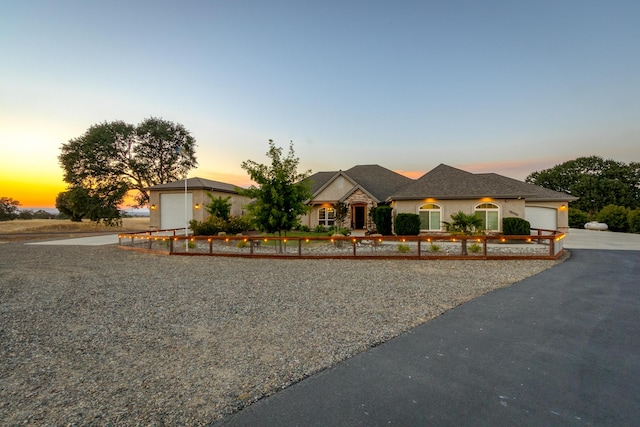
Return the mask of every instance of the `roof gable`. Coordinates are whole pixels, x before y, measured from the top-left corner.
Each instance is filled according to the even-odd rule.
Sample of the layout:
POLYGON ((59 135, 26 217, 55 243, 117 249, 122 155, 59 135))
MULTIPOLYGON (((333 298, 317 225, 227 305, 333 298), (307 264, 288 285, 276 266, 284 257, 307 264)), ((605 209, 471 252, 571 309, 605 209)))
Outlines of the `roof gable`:
POLYGON ((366 192, 370 194, 380 201, 385 201, 391 194, 415 181, 410 178, 406 177, 395 172, 378 165, 359 165, 347 170, 346 174, 350 177, 366 192))

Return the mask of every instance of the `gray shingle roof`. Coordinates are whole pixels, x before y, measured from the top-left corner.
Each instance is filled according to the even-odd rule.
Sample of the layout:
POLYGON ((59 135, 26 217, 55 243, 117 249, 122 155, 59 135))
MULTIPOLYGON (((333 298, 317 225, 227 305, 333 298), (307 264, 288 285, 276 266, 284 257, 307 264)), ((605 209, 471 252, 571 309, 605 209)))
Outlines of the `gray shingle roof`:
POLYGON ((413 180, 383 167, 378 165, 357 165, 345 171, 318 172, 308 177, 312 182, 312 194, 315 196, 320 191, 335 177, 340 173, 355 183, 354 187, 359 187, 364 191, 368 193, 379 201, 384 201, 395 191, 413 182, 413 180))
POLYGON ((347 170, 346 174, 380 201, 385 201, 390 195, 413 182, 414 180, 378 165, 359 165, 347 170))
POLYGON ((505 198, 524 198, 528 200, 575 200, 574 197, 493 173, 475 174, 441 164, 409 185, 392 194, 388 199, 395 200, 419 199, 429 197, 441 199, 465 199, 482 197, 505 198))
MULTIPOLYGON (((191 189, 202 189, 212 191, 216 191, 237 194, 237 186, 230 184, 212 180, 196 177, 187 179, 187 187, 191 189)), ((163 184, 159 184, 146 188, 149 190, 168 190, 185 189, 185 180, 179 180, 163 184)))

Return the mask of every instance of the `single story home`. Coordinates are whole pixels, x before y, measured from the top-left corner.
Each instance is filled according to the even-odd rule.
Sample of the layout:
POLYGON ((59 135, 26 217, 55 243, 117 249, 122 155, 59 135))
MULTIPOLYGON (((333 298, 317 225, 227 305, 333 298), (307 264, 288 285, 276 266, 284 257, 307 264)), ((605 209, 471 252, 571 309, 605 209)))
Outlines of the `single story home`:
POLYGON ((185 179, 152 186, 148 188, 150 199, 149 203, 150 215, 150 229, 168 229, 183 228, 193 219, 202 221, 209 216, 204 207, 210 200, 206 193, 211 193, 215 198, 220 197, 225 198, 230 196, 231 207, 230 216, 240 216, 245 213, 244 208, 249 202, 250 198, 238 194, 238 187, 234 185, 202 178, 195 177, 187 179, 185 189, 185 179))
POLYGON ((328 227, 336 224, 336 207, 339 202, 347 205, 347 213, 341 225, 350 229, 370 229, 374 227, 370 213, 372 208, 386 201, 392 194, 414 182, 414 180, 387 169, 378 165, 359 165, 345 171, 329 172, 318 172, 309 177, 312 183, 312 197, 309 203, 312 207, 311 213, 301 217, 301 224, 308 226, 312 229, 319 225, 328 227))
POLYGON ((377 165, 366 165, 356 166, 346 171, 330 172, 319 172, 311 176, 313 196, 309 202, 313 209, 309 214, 302 217, 302 223, 312 228, 318 225, 330 226, 335 224, 335 207, 340 203, 347 204, 347 216, 342 225, 354 230, 374 228, 369 213, 372 208, 382 203, 391 205, 394 209, 394 215, 401 213, 416 213, 422 218, 421 231, 426 232, 444 231, 443 221, 451 221, 451 215, 459 211, 467 213, 477 213, 483 218, 485 230, 501 232, 502 218, 515 217, 526 219, 533 228, 568 231, 568 205, 575 197, 493 173, 475 174, 441 164, 418 179, 414 180, 377 165))
MULTIPOLYGON (((413 213, 421 216, 421 232, 437 232, 444 231, 443 221, 451 221, 451 215, 459 211, 478 214, 482 217, 485 230, 501 232, 503 218, 514 217, 526 219, 533 228, 552 230, 568 231, 568 205, 575 197, 493 173, 475 174, 441 164, 419 178, 414 180, 378 165, 359 165, 345 171, 318 172, 310 176, 312 196, 308 203, 313 209, 301 218, 301 223, 312 229, 319 225, 328 227, 336 224, 336 208, 340 205, 346 206, 346 214, 340 225, 353 230, 372 230, 374 226, 370 213, 373 208, 381 204, 393 206, 394 216, 400 213, 413 213)), ((184 228, 192 218, 202 222, 208 215, 203 206, 210 201, 205 193, 210 192, 215 197, 231 197, 231 215, 240 216, 245 213, 244 207, 250 202, 249 197, 238 195, 238 186, 202 178, 188 178, 186 184, 181 180, 149 187, 150 197, 150 229, 184 228)))

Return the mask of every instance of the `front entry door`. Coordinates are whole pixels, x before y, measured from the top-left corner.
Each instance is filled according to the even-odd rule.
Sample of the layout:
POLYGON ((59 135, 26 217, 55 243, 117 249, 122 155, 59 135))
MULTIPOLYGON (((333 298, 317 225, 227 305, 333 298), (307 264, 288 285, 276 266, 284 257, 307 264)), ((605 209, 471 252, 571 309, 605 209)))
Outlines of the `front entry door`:
POLYGON ((366 207, 364 206, 354 206, 354 229, 361 229, 365 228, 365 215, 366 207))

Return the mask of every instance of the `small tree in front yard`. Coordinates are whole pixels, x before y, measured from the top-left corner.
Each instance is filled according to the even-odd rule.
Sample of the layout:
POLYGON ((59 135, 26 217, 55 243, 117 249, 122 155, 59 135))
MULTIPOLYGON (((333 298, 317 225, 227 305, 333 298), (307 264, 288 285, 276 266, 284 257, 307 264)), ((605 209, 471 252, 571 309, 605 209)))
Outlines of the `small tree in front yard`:
MULTIPOLYGON (((443 221, 446 230, 452 234, 457 235, 462 235, 467 236, 476 234, 480 232, 483 225, 483 221, 481 217, 476 214, 467 214, 462 211, 456 213, 451 215, 453 222, 447 222, 443 221)), ((462 239, 462 255, 467 255, 467 239, 462 239)))
POLYGON ((269 140, 269 148, 267 155, 271 160, 271 166, 265 165, 249 160, 242 163, 241 167, 248 172, 250 177, 257 185, 253 185, 247 189, 240 189, 239 193, 255 200, 247 206, 248 210, 253 216, 256 226, 261 230, 270 233, 276 233, 280 236, 298 225, 300 215, 308 213, 312 208, 305 203, 312 197, 310 181, 307 179, 311 171, 297 173, 299 159, 294 156, 293 145, 290 145, 287 157, 283 158, 282 148, 276 146, 273 140, 269 140))

